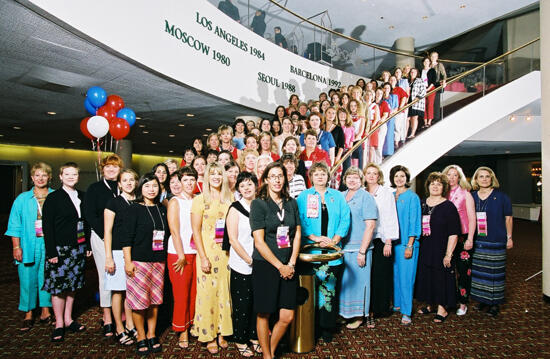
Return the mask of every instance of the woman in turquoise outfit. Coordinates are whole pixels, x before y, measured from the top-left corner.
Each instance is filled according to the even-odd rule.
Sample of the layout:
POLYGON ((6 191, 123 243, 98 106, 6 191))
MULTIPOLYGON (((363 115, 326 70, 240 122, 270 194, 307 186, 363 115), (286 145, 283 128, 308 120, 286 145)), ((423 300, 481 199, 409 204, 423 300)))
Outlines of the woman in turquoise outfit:
POLYGON ((18 269, 20 284, 20 291, 19 310, 26 313, 20 331, 29 331, 34 323, 32 313, 38 304, 41 308, 40 323, 47 323, 51 321, 50 309, 52 306, 50 294, 42 289, 44 282, 45 247, 42 229, 42 207, 47 195, 53 190, 47 186, 52 176, 51 166, 39 161, 31 167, 31 179, 34 185, 29 191, 21 193, 16 199, 12 207, 5 236, 12 236, 13 252, 13 257, 18 269))
MULTIPOLYGON (((330 181, 329 168, 324 162, 316 162, 309 168, 310 178, 313 184, 311 188, 304 191, 298 196, 297 201, 300 217, 302 234, 305 244, 317 243, 323 247, 338 245, 342 238, 346 236, 350 225, 350 210, 344 196, 338 191, 327 187, 330 181)), ((332 342, 332 335, 336 326, 336 321, 338 314, 338 300, 337 289, 343 262, 342 258, 325 263, 312 263, 312 268, 317 279, 316 284, 317 297, 316 302, 316 323, 321 335, 325 342, 332 342)))
POLYGON ((378 209, 373 196, 361 187, 363 180, 363 173, 358 167, 351 167, 345 171, 343 181, 348 189, 343 193, 350 208, 351 216, 351 224, 348 234, 342 241, 344 256, 344 266, 339 301, 339 312, 342 317, 350 320, 345 327, 349 329, 356 329, 363 323, 364 317, 369 315, 370 301, 370 291, 372 256, 372 238, 378 216, 378 209))
POLYGON ((421 233, 421 209, 419 197, 410 189, 410 172, 406 167, 398 165, 393 167, 390 171, 390 180, 392 187, 396 188, 395 196, 396 200, 396 206, 399 224, 400 236, 394 245, 394 254, 393 277, 394 289, 394 311, 398 311, 402 313, 401 323, 407 325, 411 323, 411 318, 413 295, 418 258, 418 239, 421 233))

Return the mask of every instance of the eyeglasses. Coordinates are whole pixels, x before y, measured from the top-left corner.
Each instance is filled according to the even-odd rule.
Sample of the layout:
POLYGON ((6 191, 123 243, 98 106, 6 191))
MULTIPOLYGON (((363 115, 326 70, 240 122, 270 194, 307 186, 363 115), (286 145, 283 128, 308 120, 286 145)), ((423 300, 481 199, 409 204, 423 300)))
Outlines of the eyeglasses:
POLYGON ((270 175, 269 174, 268 179, 273 180, 282 180, 284 179, 284 175, 282 174, 278 175, 270 175))

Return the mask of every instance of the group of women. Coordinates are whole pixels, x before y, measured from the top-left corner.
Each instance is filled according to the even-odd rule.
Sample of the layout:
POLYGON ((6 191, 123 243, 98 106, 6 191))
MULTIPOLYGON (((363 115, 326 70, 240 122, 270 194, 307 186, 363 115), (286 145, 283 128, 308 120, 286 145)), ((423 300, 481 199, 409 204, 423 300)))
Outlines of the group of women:
POLYGON ((316 277, 316 336, 330 343, 340 317, 345 319, 347 328, 354 329, 365 323, 368 328, 376 327, 375 319, 400 311, 402 325, 411 324, 414 298, 420 303, 418 314, 435 313, 434 322, 445 322, 449 309, 457 307, 456 315, 466 315, 469 296, 480 303, 479 308, 496 317, 504 297, 506 248, 512 248, 512 223, 510 199, 498 189, 498 182, 492 170, 481 166, 471 178, 473 193, 460 167, 451 164, 441 173, 430 173, 426 182, 426 198, 422 201, 410 188, 410 175, 406 167, 396 166, 390 172, 391 187, 384 186, 383 174, 377 164, 370 163, 362 170, 352 165, 344 174, 345 192, 331 188, 331 172, 325 161, 314 161, 308 168, 309 185, 292 198, 289 173, 297 168, 294 155, 267 164, 259 176, 231 160, 223 167, 217 160, 205 166, 201 190, 197 191, 198 172, 191 166, 155 165, 155 171, 141 176, 124 167, 119 157, 111 154, 102 160, 102 178, 84 193, 76 189, 79 173, 78 164, 68 163, 60 168, 61 189, 50 191, 51 168, 42 162, 32 167, 33 189, 19 196, 12 209, 7 234, 12 237, 21 280, 21 310, 29 312, 22 329, 32 328, 32 313, 38 297, 42 310, 40 321, 50 320, 48 308, 52 305, 56 323, 50 340, 60 343, 67 331, 80 332, 87 328, 72 318, 75 291, 83 287, 86 257, 93 253, 99 276, 104 335, 114 337, 122 345, 135 344, 139 355, 163 350, 156 334, 158 310, 166 295, 173 295, 172 329, 178 333, 178 346, 188 348, 191 334, 213 354, 227 347, 230 337, 242 356, 249 357, 261 352, 266 359, 274 356, 278 345, 294 317, 297 302, 298 274, 311 273, 316 277), (298 263, 299 250, 307 244, 344 251, 344 257, 324 263, 298 263), (171 283, 171 294, 163 290, 166 269, 171 283), (92 219, 90 212, 104 214, 92 219), (94 245, 94 235, 102 244, 94 245))
MULTIPOLYGON (((504 298, 506 248, 512 248, 512 223, 510 199, 498 189, 498 182, 492 170, 481 166, 473 175, 471 188, 459 166, 454 165, 429 175, 423 202, 410 188, 410 174, 404 166, 395 166, 390 173, 391 187, 386 186, 378 163, 387 153, 382 148, 399 146, 403 134, 394 137, 389 121, 372 134, 365 149, 356 151, 331 176, 331 167, 378 122, 386 119, 395 101, 402 108, 406 98, 424 96, 415 69, 398 71, 380 88, 364 82, 343 90, 320 95, 320 103, 302 104, 296 95, 291 96, 288 108, 278 106, 273 120, 251 121, 236 120, 232 127, 223 125, 204 142, 198 136, 186 150, 181 164, 172 159, 158 164, 141 177, 125 166, 117 155, 106 156, 101 163, 102 179, 90 186, 85 194, 77 189, 79 170, 77 163, 65 163, 58 173, 63 187, 55 191, 47 187, 53 173, 48 165, 38 162, 30 172, 35 187, 19 196, 13 206, 6 235, 11 236, 21 283, 20 309, 26 313, 21 330, 30 330, 34 322, 32 312, 37 302, 42 309, 40 322, 52 321, 49 309, 52 305, 56 324, 50 340, 60 343, 67 331, 80 332, 87 328, 71 318, 75 291, 83 287, 85 258, 93 254, 98 274, 103 334, 126 346, 135 344, 139 355, 163 350, 155 332, 159 308, 167 294, 173 296, 172 329, 178 333, 178 347, 187 348, 191 334, 213 354, 228 347, 229 336, 244 357, 260 353, 266 358, 272 358, 280 341, 294 317, 299 273, 310 273, 316 277, 316 335, 329 343, 341 317, 352 330, 365 323, 368 328, 375 328, 375 319, 400 311, 402 325, 411 324, 414 296, 421 304, 418 314, 435 313, 434 322, 445 322, 449 309, 457 307, 456 315, 466 315, 470 296, 480 303, 479 307, 495 317, 504 298), (343 250, 343 257, 326 263, 297 263, 300 248, 309 245, 343 250), (171 294, 165 290, 165 270, 171 283, 171 294), (412 85, 406 91, 404 73, 412 85), (371 145, 377 134, 377 148, 371 145)), ((416 130, 415 119, 421 112, 410 111, 412 137, 416 130)), ((422 76, 434 77, 430 67, 422 76)))

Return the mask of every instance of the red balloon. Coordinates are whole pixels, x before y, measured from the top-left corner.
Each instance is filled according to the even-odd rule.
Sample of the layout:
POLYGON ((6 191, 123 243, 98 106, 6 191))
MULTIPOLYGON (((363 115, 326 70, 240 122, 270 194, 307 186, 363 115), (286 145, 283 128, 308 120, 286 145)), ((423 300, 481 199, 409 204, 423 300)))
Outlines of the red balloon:
POLYGON ((116 112, 117 112, 114 108, 107 104, 104 105, 97 110, 96 116, 101 116, 105 118, 109 121, 109 124, 115 117, 116 119, 116 112))
POLYGON ((115 140, 120 140, 124 138, 128 135, 130 131, 130 127, 127 121, 123 119, 119 118, 114 118, 110 123, 109 128, 109 132, 113 138, 117 139, 115 140))
POLYGON ((92 140, 95 138, 88 132, 87 125, 88 119, 91 117, 87 117, 83 119, 80 124, 80 129, 83 135, 88 138, 92 140))
POLYGON ((107 100, 106 105, 108 105, 115 109, 115 111, 119 111, 120 109, 124 108, 125 105, 123 99, 119 96, 115 94, 114 94, 107 96, 107 100))

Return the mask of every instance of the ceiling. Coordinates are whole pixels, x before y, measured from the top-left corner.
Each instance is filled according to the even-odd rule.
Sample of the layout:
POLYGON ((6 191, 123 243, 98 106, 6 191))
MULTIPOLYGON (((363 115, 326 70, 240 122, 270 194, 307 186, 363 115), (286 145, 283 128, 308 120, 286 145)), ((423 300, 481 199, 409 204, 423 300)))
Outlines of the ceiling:
POLYGON ((79 127, 81 120, 88 115, 84 109, 83 103, 87 89, 94 85, 103 87, 109 94, 114 93, 120 95, 139 118, 127 138, 132 140, 134 153, 147 154, 180 155, 184 147, 189 145, 192 137, 204 134, 207 128, 215 130, 221 123, 232 123, 236 116, 243 115, 267 116, 262 113, 217 98, 156 75, 125 60, 121 59, 67 31, 14 1, 0 0, 0 122, 0 142, 81 149, 90 149, 92 143, 81 134, 79 127), (46 112, 56 112, 53 116, 46 112))
MULTIPOLYGON (((420 48, 446 40, 501 17, 529 6, 538 5, 539 0, 506 0, 490 1, 468 0, 390 0, 348 0, 344 1, 324 0, 307 1, 299 0, 276 0, 295 13, 307 18, 326 11, 329 17, 323 16, 323 22, 342 33, 349 35, 361 26, 365 26, 364 32, 356 33, 361 40, 391 48, 395 40, 402 37, 414 37, 416 47, 420 48)), ((266 0, 232 0, 240 9, 241 18, 247 23, 248 3, 252 9, 261 8, 267 10, 266 22, 268 26, 266 32, 273 32, 273 26, 283 26, 283 33, 290 31, 296 21, 292 16, 266 0), (286 32, 283 25, 287 27, 286 32)), ((321 15, 311 18, 315 23, 321 23, 321 15)), ((210 0, 213 4, 218 4, 220 0, 210 0)))

